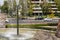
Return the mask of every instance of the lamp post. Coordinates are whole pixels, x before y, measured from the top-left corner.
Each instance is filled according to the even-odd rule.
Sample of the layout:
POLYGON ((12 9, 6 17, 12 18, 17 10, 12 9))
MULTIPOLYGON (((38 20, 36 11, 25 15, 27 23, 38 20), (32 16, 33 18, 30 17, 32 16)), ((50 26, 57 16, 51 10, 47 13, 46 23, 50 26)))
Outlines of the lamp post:
POLYGON ((18 9, 19 5, 17 4, 19 4, 19 0, 16 0, 17 6, 17 35, 19 35, 19 18, 18 9))
POLYGON ((17 35, 19 35, 19 20, 18 9, 18 5, 17 7, 17 35))

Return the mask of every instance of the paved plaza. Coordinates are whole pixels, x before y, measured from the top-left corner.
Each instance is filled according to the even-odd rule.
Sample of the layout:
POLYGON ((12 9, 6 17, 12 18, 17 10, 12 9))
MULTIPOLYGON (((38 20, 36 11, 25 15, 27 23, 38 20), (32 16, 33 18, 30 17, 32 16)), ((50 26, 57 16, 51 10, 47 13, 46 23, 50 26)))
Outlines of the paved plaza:
MULTIPOLYGON (((31 29, 27 28, 29 29, 25 28, 20 28, 19 31, 20 35, 22 33, 26 33, 24 34, 28 35, 28 38, 30 34, 32 38, 31 39, 32 40, 60 40, 60 38, 58 38, 54 35, 56 34, 53 34, 49 31, 48 30, 36 29, 31 29), (33 36, 34 37, 32 37, 32 36, 33 36)), ((0 28, 0 36, 1 34, 5 34, 8 33, 6 34, 10 33, 14 33, 12 32, 16 33, 16 28, 0 28)))

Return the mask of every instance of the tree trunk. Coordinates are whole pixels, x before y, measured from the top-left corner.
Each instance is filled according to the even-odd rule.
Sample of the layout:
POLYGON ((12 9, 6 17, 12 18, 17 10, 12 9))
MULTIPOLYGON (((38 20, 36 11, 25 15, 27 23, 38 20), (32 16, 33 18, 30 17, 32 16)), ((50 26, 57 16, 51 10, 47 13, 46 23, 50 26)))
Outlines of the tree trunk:
POLYGON ((60 38, 60 18, 59 20, 56 32, 55 36, 56 34, 56 37, 60 38))

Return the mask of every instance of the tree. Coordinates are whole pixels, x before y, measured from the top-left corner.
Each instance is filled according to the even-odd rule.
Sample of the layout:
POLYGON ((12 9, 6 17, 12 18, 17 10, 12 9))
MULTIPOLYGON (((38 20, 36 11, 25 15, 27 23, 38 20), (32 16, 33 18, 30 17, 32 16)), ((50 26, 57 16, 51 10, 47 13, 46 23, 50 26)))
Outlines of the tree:
POLYGON ((51 14, 47 15, 48 18, 54 18, 55 16, 54 12, 52 11, 54 10, 51 10, 51 14))
POLYGON ((1 5, 0 8, 1 10, 1 5))
POLYGON ((13 3, 13 11, 16 11, 16 5, 17 7, 16 3, 16 0, 14 0, 13 3))
POLYGON ((31 16, 32 16, 34 4, 31 4, 31 0, 28 0, 28 8, 29 6, 28 11, 28 15, 31 16))
MULTIPOLYGON (((60 38, 60 21, 59 19, 58 24, 55 36, 59 38, 60 38)), ((60 11, 60 0, 53 0, 56 2, 58 10, 60 11)), ((60 16, 60 15, 59 14, 59 16, 60 16)))
POLYGON ((3 13, 8 13, 8 2, 6 1, 4 1, 4 3, 2 7, 1 8, 1 9, 3 13))
POLYGON ((60 11, 60 0, 53 0, 56 2, 58 10, 60 11))
POLYGON ((22 6, 21 15, 24 16, 24 7, 23 0, 19 0, 19 6, 22 6))
POLYGON ((23 7, 22 8, 21 15, 26 17, 28 14, 28 0, 19 0, 19 5, 23 7))
POLYGON ((43 3, 40 3, 40 7, 42 8, 42 16, 44 15, 48 15, 47 14, 49 11, 50 4, 45 1, 47 0, 44 0, 43 3))
MULTIPOLYGON (((60 10, 60 0, 54 0, 56 3, 56 5, 58 9, 59 12, 60 10)), ((54 14, 57 15, 59 18, 60 16, 60 14, 57 14, 57 12, 54 14)))

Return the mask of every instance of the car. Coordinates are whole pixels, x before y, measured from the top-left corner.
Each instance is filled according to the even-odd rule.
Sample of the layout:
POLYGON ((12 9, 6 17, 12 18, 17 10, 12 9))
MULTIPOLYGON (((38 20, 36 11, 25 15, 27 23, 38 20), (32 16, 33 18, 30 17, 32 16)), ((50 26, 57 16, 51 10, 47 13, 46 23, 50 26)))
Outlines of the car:
POLYGON ((37 17, 39 18, 35 18, 35 20, 43 20, 45 18, 41 18, 37 17))
POLYGON ((9 23, 9 20, 7 19, 4 21, 7 23, 9 23))
POLYGON ((19 18, 22 20, 26 20, 28 18, 19 18))
POLYGON ((34 17, 29 17, 26 19, 30 20, 34 20, 36 18, 34 17))
POLYGON ((50 18, 45 18, 44 21, 52 21, 52 19, 50 18))
POLYGON ((58 22, 60 18, 53 18, 54 21, 58 22))

